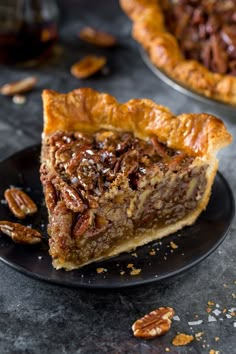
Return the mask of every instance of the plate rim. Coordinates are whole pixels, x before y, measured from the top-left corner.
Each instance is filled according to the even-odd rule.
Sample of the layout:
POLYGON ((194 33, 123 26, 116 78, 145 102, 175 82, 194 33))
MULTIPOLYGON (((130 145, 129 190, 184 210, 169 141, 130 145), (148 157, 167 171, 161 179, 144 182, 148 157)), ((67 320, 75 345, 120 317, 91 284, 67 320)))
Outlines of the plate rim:
MULTIPOLYGON (((110 285, 109 282, 106 284, 80 283, 76 283, 62 279, 63 280, 53 279, 33 272, 26 269, 21 265, 16 264, 4 258, 0 254, 0 261, 2 262, 11 268, 26 276, 45 282, 56 285, 73 288, 93 289, 94 290, 103 290, 107 289, 112 290, 129 288, 137 286, 146 285, 156 283, 173 277, 181 274, 189 270, 195 266, 200 263, 209 256, 220 246, 227 236, 230 230, 235 214, 235 201, 233 193, 231 188, 229 184, 226 179, 220 171, 217 171, 217 174, 220 179, 220 182, 224 184, 224 186, 227 190, 227 193, 231 207, 228 224, 227 228, 224 233, 211 248, 200 257, 188 264, 178 269, 156 277, 152 277, 149 279, 132 281, 131 283, 127 282, 118 283, 110 285)), ((13 158, 17 158, 17 156, 32 150, 39 150, 42 144, 35 144, 22 149, 18 151, 5 159, 1 160, 0 163, 4 163, 13 158)))

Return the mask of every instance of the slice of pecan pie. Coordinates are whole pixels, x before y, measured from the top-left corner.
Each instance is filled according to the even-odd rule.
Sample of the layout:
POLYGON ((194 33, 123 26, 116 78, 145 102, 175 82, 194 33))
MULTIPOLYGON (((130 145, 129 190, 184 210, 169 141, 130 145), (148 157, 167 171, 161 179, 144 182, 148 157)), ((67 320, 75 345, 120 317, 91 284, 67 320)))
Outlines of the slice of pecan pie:
POLYGON ((159 68, 168 74, 172 78, 184 85, 206 96, 235 105, 236 103, 236 0, 129 0, 120 0, 121 5, 124 10, 133 21, 133 36, 145 49, 148 53, 151 61, 159 68))
POLYGON ((110 95, 97 92, 85 87, 64 95, 48 90, 43 91, 44 113, 44 127, 41 162, 41 176, 49 217, 49 224, 48 228, 50 249, 54 267, 70 269, 77 268, 92 262, 110 257, 170 234, 194 222, 208 202, 214 177, 216 173, 218 162, 215 155, 218 150, 231 142, 231 137, 221 120, 207 114, 184 114, 176 117, 166 108, 146 99, 135 99, 121 105, 110 95))

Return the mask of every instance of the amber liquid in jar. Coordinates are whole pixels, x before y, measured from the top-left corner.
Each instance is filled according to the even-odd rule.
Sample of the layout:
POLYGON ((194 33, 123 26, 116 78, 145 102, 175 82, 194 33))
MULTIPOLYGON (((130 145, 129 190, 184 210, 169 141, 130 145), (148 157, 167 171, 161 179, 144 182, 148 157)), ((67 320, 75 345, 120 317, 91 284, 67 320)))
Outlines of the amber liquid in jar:
POLYGON ((39 60, 48 55, 58 37, 57 24, 55 17, 55 7, 51 6, 53 3, 49 0, 0 0, 0 62, 2 63, 13 64, 39 60), (54 11, 50 13, 50 9, 54 11))

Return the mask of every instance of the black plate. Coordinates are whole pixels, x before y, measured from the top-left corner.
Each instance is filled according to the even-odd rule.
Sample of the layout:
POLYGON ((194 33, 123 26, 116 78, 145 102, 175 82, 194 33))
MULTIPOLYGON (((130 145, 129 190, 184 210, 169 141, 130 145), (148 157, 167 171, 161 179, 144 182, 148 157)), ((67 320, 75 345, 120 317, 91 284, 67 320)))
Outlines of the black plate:
MULTIPOLYGON (((25 246, 14 244, 6 235, 0 235, 0 260, 21 272, 39 279, 54 283, 76 287, 99 288, 119 288, 153 282, 172 276, 190 268, 201 261, 217 248, 224 239, 229 229, 234 213, 234 201, 232 193, 225 179, 218 173, 215 180, 211 198, 207 208, 201 215, 193 226, 185 228, 181 231, 165 238, 160 242, 155 242, 137 249, 136 254, 126 253, 103 262, 86 266, 81 269, 68 272, 61 270, 56 271, 51 264, 51 259, 48 254, 46 241, 42 246, 25 246), (126 266, 131 263, 134 267, 142 270, 140 274, 135 276, 130 276, 130 269, 126 266), (108 271, 97 274, 96 268, 104 268, 108 271), (169 245, 172 240, 179 247, 174 249, 169 245), (154 249, 156 255, 150 255, 150 251, 154 249), (125 272, 122 276, 119 272, 125 272)), ((34 146, 21 151, 0 163, 0 200, 4 192, 10 185, 21 187, 31 195, 39 207, 38 213, 23 222, 41 230, 46 237, 47 212, 43 202, 43 198, 39 176, 39 164, 40 146, 34 146)), ((17 221, 11 214, 2 198, 0 206, 1 220, 8 220, 17 221)))
POLYGON ((201 94, 190 89, 177 81, 173 79, 169 76, 163 71, 155 66, 151 61, 148 55, 145 50, 141 47, 139 47, 139 50, 142 58, 145 63, 150 70, 159 78, 168 85, 178 91, 182 93, 203 103, 208 103, 206 104, 214 105, 214 109, 218 109, 222 110, 222 109, 234 114, 235 115, 236 110, 236 106, 231 105, 217 100, 215 99, 209 98, 201 94))

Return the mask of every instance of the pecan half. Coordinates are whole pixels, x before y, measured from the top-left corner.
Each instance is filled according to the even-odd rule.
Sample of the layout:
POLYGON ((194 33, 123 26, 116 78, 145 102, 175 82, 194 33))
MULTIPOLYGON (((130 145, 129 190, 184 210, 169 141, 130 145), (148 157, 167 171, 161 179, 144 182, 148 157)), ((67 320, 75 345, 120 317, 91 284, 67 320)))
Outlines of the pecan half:
POLYGON ((81 39, 91 44, 102 47, 111 47, 116 45, 118 43, 117 42, 116 38, 112 35, 102 31, 97 30, 91 27, 86 26, 80 31, 79 36, 81 39))
POLYGON ((80 217, 76 223, 73 229, 73 235, 75 238, 79 238, 81 236, 86 232, 90 225, 90 216, 88 212, 84 214, 80 216, 80 217))
POLYGON ((134 336, 142 338, 149 339, 165 334, 170 328, 171 324, 171 319, 174 315, 174 311, 173 308, 168 307, 164 308, 165 307, 161 307, 151 312, 138 320, 132 325, 132 329, 134 334, 134 336))
POLYGON ((42 240, 42 235, 36 230, 29 227, 27 227, 18 223, 15 223, 7 221, 0 221, 0 231, 11 238, 14 242, 18 243, 27 244, 33 244, 40 243, 42 240))
POLYGON ((82 213, 87 207, 78 193, 74 188, 68 185, 68 184, 58 177, 57 177, 53 180, 53 184, 56 189, 60 192, 65 203, 66 207, 74 212, 78 212, 82 213))
POLYGON ((99 56, 88 55, 90 56, 86 56, 71 66, 71 74, 77 78, 81 79, 86 78, 94 74, 100 70, 104 67, 107 61, 105 57, 103 56, 97 57, 99 56))
POLYGON ((221 47, 219 43, 219 36, 213 35, 211 37, 211 43, 213 58, 211 65, 213 71, 223 74, 226 73, 228 64, 227 54, 224 52, 223 52, 221 47))
POLYGON ((151 141, 153 145, 154 148, 159 156, 163 158, 167 158, 168 156, 168 154, 164 146, 159 142, 155 136, 154 135, 151 139, 151 141))
POLYGON ((179 154, 174 156, 173 158, 168 161, 167 160, 168 166, 172 171, 174 170, 178 170, 179 166, 181 166, 181 162, 186 158, 186 155, 184 152, 180 153, 179 154))
POLYGON ((15 188, 10 188, 5 191, 4 196, 8 204, 9 208, 15 216, 19 218, 20 219, 24 219, 27 215, 31 215, 37 212, 37 207, 36 205, 30 197, 23 191, 19 189, 15 188))
POLYGON ((56 206, 58 200, 57 195, 57 193, 53 185, 50 181, 46 181, 45 184, 44 189, 45 187, 45 200, 48 208, 50 212, 51 214, 52 212, 56 206))
POLYGON ((23 93, 32 90, 35 86, 38 80, 36 77, 27 77, 27 78, 14 82, 13 82, 6 84, 0 88, 0 93, 4 95, 13 96, 13 95, 23 93))

